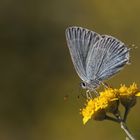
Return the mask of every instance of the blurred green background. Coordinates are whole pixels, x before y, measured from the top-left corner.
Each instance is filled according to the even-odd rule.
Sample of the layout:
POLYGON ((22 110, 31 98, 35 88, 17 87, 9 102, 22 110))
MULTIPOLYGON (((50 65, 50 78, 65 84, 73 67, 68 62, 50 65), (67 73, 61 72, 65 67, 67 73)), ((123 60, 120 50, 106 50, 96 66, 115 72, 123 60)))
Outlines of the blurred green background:
MULTIPOLYGON (((131 1, 125 0, 119 0, 115 1, 109 0, 104 1, 98 0, 42 0, 38 1, 28 0, 6 0, 0 2, 0 140, 113 140, 124 140, 125 136, 119 125, 108 121, 99 122, 90 120, 85 126, 82 123, 82 119, 79 113, 79 109, 84 105, 83 98, 78 99, 77 97, 81 92, 79 85, 80 80, 73 67, 65 39, 65 29, 69 26, 75 25, 85 27, 101 34, 110 34, 125 42, 128 46, 132 48, 131 53, 131 65, 127 66, 124 70, 108 81, 109 84, 117 88, 121 83, 130 84, 134 81, 140 85, 139 73, 140 69, 140 47, 140 0, 135 0, 131 1), (63 100, 65 96, 69 96, 67 100, 63 100)), ((140 139, 140 113, 139 109, 140 103, 140 98, 135 106, 132 110, 128 119, 128 126, 137 139, 140 139)))

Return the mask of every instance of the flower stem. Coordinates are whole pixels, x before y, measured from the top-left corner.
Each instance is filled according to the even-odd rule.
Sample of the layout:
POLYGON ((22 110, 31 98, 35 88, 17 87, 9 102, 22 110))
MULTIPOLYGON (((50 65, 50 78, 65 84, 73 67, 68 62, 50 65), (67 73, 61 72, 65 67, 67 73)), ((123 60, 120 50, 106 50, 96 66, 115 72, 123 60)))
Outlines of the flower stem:
POLYGON ((120 123, 121 127, 124 131, 130 140, 135 140, 135 139, 132 135, 125 123, 121 121, 120 123))
POLYGON ((130 131, 126 125, 126 124, 122 118, 121 117, 119 112, 118 111, 115 115, 115 116, 118 120, 118 122, 119 122, 121 127, 124 131, 127 136, 130 140, 136 140, 132 135, 130 131))
POLYGON ((115 118, 111 117, 107 115, 106 114, 105 119, 108 120, 118 123, 118 120, 115 118))
POLYGON ((125 114, 124 112, 123 122, 126 122, 127 117, 130 110, 130 108, 125 108, 125 114))

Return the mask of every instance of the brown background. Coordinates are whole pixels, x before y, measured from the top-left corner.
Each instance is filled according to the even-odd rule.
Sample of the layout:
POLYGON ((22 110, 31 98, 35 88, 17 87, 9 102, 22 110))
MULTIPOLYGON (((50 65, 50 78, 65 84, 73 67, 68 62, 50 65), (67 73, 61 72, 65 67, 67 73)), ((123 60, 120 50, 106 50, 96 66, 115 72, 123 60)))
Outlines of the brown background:
MULTIPOLYGON (((65 39, 65 35, 64 33, 67 26, 75 25, 85 27, 95 31, 101 34, 109 34, 118 38, 123 41, 131 47, 131 64, 113 78, 109 80, 109 84, 117 88, 121 83, 130 84, 134 81, 140 86, 139 72, 140 68, 140 4, 139 0, 135 0, 131 1, 127 0, 119 0, 115 1, 109 0, 104 1, 98 0, 42 0, 38 1, 28 0, 4 0, 0 2, 0 139, 3 140, 113 140, 124 140, 125 136, 119 125, 108 121, 99 122, 90 120, 85 127, 82 123, 82 119, 79 113, 79 109, 84 105, 83 99, 77 99, 77 97, 81 92, 79 85, 80 80, 73 67, 65 39), (68 98, 65 102, 63 98, 68 95, 68 98), (133 43, 137 48, 133 47, 133 43)), ((140 102, 139 98, 136 105, 132 110, 128 119, 128 125, 138 140, 140 137, 140 102)))

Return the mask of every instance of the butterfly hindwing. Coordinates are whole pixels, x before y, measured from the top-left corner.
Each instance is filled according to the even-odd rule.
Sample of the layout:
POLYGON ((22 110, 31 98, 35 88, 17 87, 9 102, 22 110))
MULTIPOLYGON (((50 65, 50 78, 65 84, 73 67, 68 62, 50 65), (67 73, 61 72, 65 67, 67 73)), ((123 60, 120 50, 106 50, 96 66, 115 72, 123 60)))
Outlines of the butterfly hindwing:
POLYGON ((88 76, 91 80, 95 80, 96 79, 100 81, 104 80, 112 76, 123 68, 123 67, 129 60, 129 50, 122 42, 115 38, 111 36, 104 35, 103 37, 102 35, 102 39, 101 39, 96 43, 91 52, 91 54, 88 59, 87 72, 89 74, 88 76), (93 72, 92 70, 93 68, 93 72))

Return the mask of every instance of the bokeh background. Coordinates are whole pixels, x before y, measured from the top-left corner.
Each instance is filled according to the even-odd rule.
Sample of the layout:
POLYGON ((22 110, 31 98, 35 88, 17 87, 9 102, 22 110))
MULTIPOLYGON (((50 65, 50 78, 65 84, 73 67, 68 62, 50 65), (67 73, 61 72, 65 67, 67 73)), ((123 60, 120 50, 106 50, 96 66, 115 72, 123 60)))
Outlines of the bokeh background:
MULTIPOLYGON (((102 34, 109 34, 118 38, 126 43, 131 48, 131 65, 127 66, 124 70, 108 81, 109 84, 115 87, 119 87, 122 82, 128 85, 135 81, 140 86, 139 72, 140 70, 140 10, 140 4, 139 0, 127 1, 129 0, 119 0, 115 1, 109 0, 104 1, 98 0, 42 0, 38 1, 28 0, 4 0, 0 2, 0 139, 3 140, 88 140, 124 140, 125 136, 119 125, 108 121, 99 122, 90 120, 85 126, 82 123, 82 118, 79 113, 79 109, 83 107, 84 103, 82 98, 77 98, 80 93, 83 92, 79 87, 80 80, 73 67, 65 39, 65 31, 66 27, 74 25, 88 28, 102 34)), ((138 99, 136 106, 132 109, 128 119, 128 126, 137 139, 140 139, 140 99, 138 99)))

